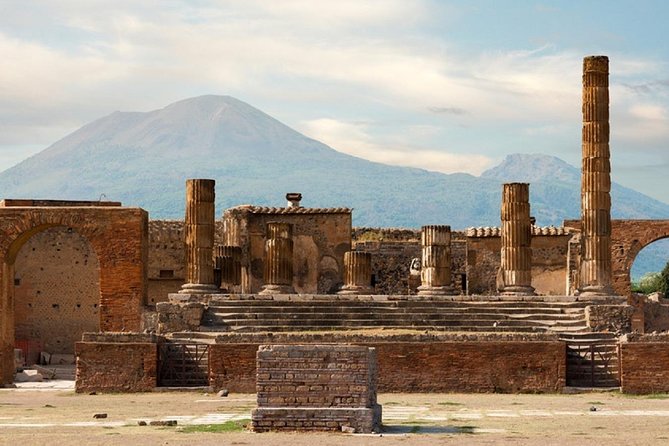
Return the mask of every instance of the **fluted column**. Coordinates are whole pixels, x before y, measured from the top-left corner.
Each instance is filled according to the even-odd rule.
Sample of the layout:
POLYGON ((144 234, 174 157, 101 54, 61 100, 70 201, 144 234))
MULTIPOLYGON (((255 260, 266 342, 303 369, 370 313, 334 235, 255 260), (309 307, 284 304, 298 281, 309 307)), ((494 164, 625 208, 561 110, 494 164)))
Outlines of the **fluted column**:
POLYGON ((372 293, 374 289, 371 285, 372 267, 372 257, 371 253, 356 251, 349 251, 344 254, 344 284, 338 294, 346 295, 357 294, 368 294, 372 293))
POLYGON ((293 252, 292 225, 287 223, 272 222, 267 224, 267 228, 265 245, 264 272, 264 283, 263 288, 260 294, 290 294, 295 292, 292 286, 293 272, 293 252))
POLYGON ((525 295, 534 295, 534 289, 531 285, 531 268, 532 264, 530 211, 529 196, 529 183, 505 183, 503 187, 501 211, 501 262, 498 289, 502 295, 520 296, 525 295))
POLYGON ((220 270, 220 283, 221 289, 226 289, 230 290, 230 288, 241 284, 241 256, 242 252, 241 247, 224 245, 215 246, 214 256, 216 268, 220 270))
POLYGON ((610 214, 611 204, 610 194, 611 184, 610 174, 609 121, 609 94, 608 85, 609 63, 607 56, 588 56, 583 60, 583 88, 582 165, 581 202, 582 232, 582 254, 580 272, 580 285, 579 290, 581 296, 604 296, 613 294, 611 284, 612 278, 611 245, 611 218, 610 214))
POLYGON ((427 226, 423 226, 421 232, 422 257, 421 266, 421 285, 418 289, 418 295, 430 296, 437 295, 450 295, 454 293, 451 283, 451 230, 450 226, 444 225, 431 225, 427 226))
POLYGON ((189 179, 186 183, 185 243, 186 251, 186 281, 179 293, 193 294, 218 293, 219 289, 215 282, 214 274, 213 251, 215 227, 214 225, 215 215, 214 203, 215 199, 215 181, 208 179, 189 179))

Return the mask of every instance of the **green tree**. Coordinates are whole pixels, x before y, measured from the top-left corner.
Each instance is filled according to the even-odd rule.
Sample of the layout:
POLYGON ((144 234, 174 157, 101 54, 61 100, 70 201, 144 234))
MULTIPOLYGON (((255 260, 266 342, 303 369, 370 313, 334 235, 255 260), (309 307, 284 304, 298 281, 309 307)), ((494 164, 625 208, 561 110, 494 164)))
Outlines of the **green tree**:
POLYGON ((655 272, 650 272, 652 273, 647 273, 642 276, 639 281, 632 284, 632 291, 644 294, 650 294, 660 290, 661 280, 661 273, 655 272))
POLYGON ((664 297, 669 297, 669 260, 664 267, 660 274, 659 286, 658 291, 662 292, 666 296, 664 297))

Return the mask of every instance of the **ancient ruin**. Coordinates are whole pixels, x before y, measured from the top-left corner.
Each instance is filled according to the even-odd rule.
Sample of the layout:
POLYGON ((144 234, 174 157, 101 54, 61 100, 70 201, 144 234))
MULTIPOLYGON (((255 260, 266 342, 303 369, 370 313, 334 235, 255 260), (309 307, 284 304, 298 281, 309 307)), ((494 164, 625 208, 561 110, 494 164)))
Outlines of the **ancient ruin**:
POLYGON ((501 259, 498 289, 503 296, 530 296, 535 294, 534 289, 531 285, 531 267, 532 263, 530 211, 529 198, 529 183, 509 183, 503 185, 501 216, 501 259))
POLYGON ((609 97, 608 84, 609 62, 606 56, 592 56, 584 58, 583 65, 583 121, 582 138, 581 229, 583 247, 580 272, 580 293, 584 296, 607 296, 612 294, 611 281, 611 218, 610 214, 611 204, 610 192, 611 186, 610 172, 609 127, 609 97))
POLYGON ((585 58, 583 75, 582 220, 566 220, 561 228, 532 225, 528 183, 504 184, 499 226, 452 231, 447 221, 416 229, 352 228, 352 209, 304 207, 301 193, 287 193, 285 206, 270 207, 246 205, 229 208, 216 220, 214 180, 188 180, 185 221, 149 221, 145 211, 103 202, 4 201, 0 207, 0 252, 4 262, 0 308, 0 384, 14 381, 14 352, 38 362, 52 347, 44 338, 60 339, 77 359, 76 391, 147 391, 159 387, 194 387, 258 393, 258 407, 253 419, 255 430, 353 427, 367 432, 377 425, 375 392, 558 392, 567 387, 615 387, 630 393, 669 391, 669 335, 669 304, 631 295, 629 269, 640 249, 658 239, 669 237, 669 221, 611 220, 608 105, 608 59, 600 56, 585 58), (60 293, 69 295, 45 306, 38 295, 44 281, 60 274, 39 245, 61 245, 60 258, 78 253, 71 282, 86 279, 89 287, 60 293), (302 364, 332 365, 334 371, 319 378, 295 373, 295 361, 302 364), (49 321, 61 317, 75 337, 65 338, 49 321), (334 389, 343 381, 360 386, 334 389), (35 318, 48 320, 38 327, 35 318))

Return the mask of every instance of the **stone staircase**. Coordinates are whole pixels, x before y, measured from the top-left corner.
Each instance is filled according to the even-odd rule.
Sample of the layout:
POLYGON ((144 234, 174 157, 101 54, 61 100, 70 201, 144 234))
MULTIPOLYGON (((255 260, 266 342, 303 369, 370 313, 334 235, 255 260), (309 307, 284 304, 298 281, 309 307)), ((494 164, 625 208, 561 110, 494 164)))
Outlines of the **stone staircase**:
POLYGON ((586 304, 581 302, 456 301, 429 301, 425 300, 371 301, 311 300, 303 301, 247 300, 212 300, 204 315, 201 331, 208 332, 246 333, 339 330, 388 329, 404 329, 479 332, 581 332, 587 330, 584 309, 586 304))
POLYGON ((618 341, 616 335, 612 333, 592 332, 588 333, 561 333, 560 339, 567 343, 567 386, 576 387, 601 388, 615 388, 620 386, 618 355, 618 341))

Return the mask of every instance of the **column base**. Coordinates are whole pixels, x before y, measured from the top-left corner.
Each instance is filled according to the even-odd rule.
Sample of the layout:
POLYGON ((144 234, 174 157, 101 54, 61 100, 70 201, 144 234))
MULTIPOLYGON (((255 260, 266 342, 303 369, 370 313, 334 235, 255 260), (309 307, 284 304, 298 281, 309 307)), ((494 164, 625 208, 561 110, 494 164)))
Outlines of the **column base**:
POLYGON ((535 288, 530 286, 505 286, 499 290, 501 296, 536 296, 535 288))
POLYGON ((360 286, 348 285, 342 287, 340 291, 337 292, 338 295, 358 295, 362 294, 366 295, 374 293, 374 288, 367 286, 360 286))
POLYGON ((609 286, 597 285, 592 285, 590 286, 585 286, 579 289, 577 293, 579 299, 583 298, 596 300, 597 298, 601 298, 615 296, 613 289, 609 286))
POLYGON ((196 284, 189 283, 182 285, 181 290, 178 291, 179 294, 220 294, 224 292, 221 289, 215 285, 211 284, 196 284))
POLYGON ((456 294, 455 290, 450 286, 419 286, 417 295, 422 296, 435 296, 454 295, 456 294))
POLYGON ((277 285, 271 284, 273 285, 263 285, 262 290, 258 294, 262 295, 283 294, 295 294, 295 291, 293 287, 289 285, 277 285))

